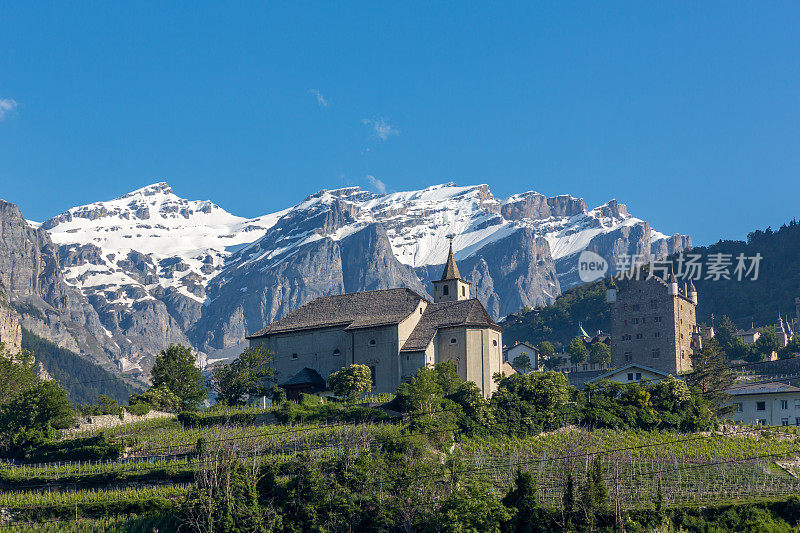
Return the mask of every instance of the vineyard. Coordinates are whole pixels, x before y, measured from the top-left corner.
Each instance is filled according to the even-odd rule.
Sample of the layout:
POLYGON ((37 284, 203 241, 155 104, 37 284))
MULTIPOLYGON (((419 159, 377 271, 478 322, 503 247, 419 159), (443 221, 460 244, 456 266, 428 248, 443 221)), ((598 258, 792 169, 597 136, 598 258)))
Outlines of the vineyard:
MULTIPOLYGON (((421 437, 431 438, 454 429, 449 427, 410 431, 403 419, 390 418, 382 422, 245 425, 226 423, 189 427, 174 419, 147 420, 109 429, 105 434, 112 441, 125 443, 125 454, 118 460, 35 463, 8 463, 0 465, 0 507, 7 531, 30 531, 23 522, 36 521, 43 531, 87 531, 94 527, 125 530, 131 522, 115 516, 159 514, 162 518, 177 509, 198 474, 210 467, 202 448, 235 448, 237 456, 262 466, 280 467, 302 454, 313 461, 337 461, 375 452, 388 444, 421 437)), ((601 460, 602 476, 611 496, 625 509, 651 508, 660 490, 666 505, 707 504, 780 498, 799 493, 800 438, 793 428, 724 427, 718 431, 691 434, 665 431, 609 430, 568 427, 534 436, 458 436, 450 447, 448 476, 463 479, 479 477, 490 481, 491 490, 500 498, 512 488, 518 472, 530 472, 536 480, 538 502, 546 508, 561 508, 566 478, 585 479, 593 457, 601 460)), ((449 493, 445 483, 428 495, 430 502, 443 501, 449 493)), ((236 412, 230 412, 226 420, 236 420, 236 412)), ((383 483, 378 476, 369 483, 383 483)))

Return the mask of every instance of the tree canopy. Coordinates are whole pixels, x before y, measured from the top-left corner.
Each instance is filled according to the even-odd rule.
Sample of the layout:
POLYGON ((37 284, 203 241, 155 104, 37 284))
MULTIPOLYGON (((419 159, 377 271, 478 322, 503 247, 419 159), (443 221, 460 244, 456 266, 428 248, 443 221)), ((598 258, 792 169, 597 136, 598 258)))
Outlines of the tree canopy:
POLYGON ((179 398, 181 402, 181 408, 187 410, 196 410, 202 401, 207 398, 207 392, 200 369, 195 364, 195 358, 190 348, 180 345, 170 345, 166 350, 162 350, 156 358, 155 363, 151 371, 153 388, 165 387, 179 398))
POLYGON ((332 373, 328 379, 328 384, 337 396, 345 397, 349 400, 353 401, 359 398, 365 393, 371 390, 372 384, 371 372, 369 366, 358 364, 353 364, 332 373))
POLYGON ((231 362, 214 368, 210 382, 211 388, 217 395, 218 399, 232 406, 245 404, 250 398, 269 395, 274 383, 273 354, 260 345, 246 348, 238 358, 231 362))

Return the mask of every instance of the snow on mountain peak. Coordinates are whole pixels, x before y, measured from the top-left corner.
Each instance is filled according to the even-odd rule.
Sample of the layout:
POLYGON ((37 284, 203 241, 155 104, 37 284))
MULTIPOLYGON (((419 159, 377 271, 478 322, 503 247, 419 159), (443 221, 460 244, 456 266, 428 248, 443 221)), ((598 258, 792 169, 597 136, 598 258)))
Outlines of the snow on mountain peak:
POLYGON ((135 301, 153 299, 151 292, 158 288, 178 290, 182 294, 197 301, 204 301, 204 286, 221 266, 230 248, 252 241, 262 236, 274 221, 269 216, 251 220, 233 215, 208 200, 188 200, 175 195, 168 183, 160 182, 141 188, 109 201, 100 201, 73 208, 43 223, 56 244, 62 245, 66 281, 89 294, 103 296, 107 301, 127 305, 135 301))
MULTIPOLYGON (((210 201, 190 200, 177 196, 166 182, 158 182, 130 192, 118 198, 75 207, 42 224, 61 247, 67 281, 90 295, 102 296, 107 302, 125 305, 163 295, 163 290, 176 291, 198 302, 205 301, 205 286, 225 267, 235 268, 257 261, 280 261, 307 243, 324 238, 340 240, 374 222, 385 226, 394 255, 401 262, 414 268, 442 264, 445 260, 451 234, 457 259, 465 259, 489 244, 524 228, 547 240, 553 260, 566 257, 584 249, 594 236, 641 222, 628 214, 626 206, 613 200, 589 211, 583 199, 565 195, 547 197, 532 190, 498 200, 487 185, 459 186, 452 182, 435 185, 423 189, 378 194, 355 187, 318 191, 291 208, 253 219, 235 216, 210 201)), ((653 240, 667 237, 653 230, 653 240)))

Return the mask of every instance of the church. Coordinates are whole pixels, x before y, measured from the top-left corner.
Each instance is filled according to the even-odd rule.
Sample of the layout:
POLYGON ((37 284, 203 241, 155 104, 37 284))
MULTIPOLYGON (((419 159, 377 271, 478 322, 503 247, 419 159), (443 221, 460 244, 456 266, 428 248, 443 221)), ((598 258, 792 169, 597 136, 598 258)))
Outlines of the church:
POLYGON ((323 391, 328 375, 353 363, 369 366, 372 376, 372 393, 394 392, 401 383, 409 381, 420 367, 448 361, 454 362, 461 377, 475 383, 487 398, 497 389, 492 376, 502 370, 502 331, 478 299, 470 296, 470 283, 461 278, 454 256, 451 243, 442 279, 434 281, 434 302, 430 301, 409 289, 403 288, 358 292, 317 298, 248 337, 250 346, 261 346, 273 353, 278 385, 285 388, 289 397, 297 397, 300 392, 323 391))

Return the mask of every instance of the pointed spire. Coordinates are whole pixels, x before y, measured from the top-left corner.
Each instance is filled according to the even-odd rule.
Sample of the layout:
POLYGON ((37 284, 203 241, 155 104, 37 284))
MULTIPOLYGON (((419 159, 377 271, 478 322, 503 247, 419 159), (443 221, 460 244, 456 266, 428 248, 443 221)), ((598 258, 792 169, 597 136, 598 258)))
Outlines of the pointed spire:
POLYGON ((457 265, 455 261, 452 243, 452 237, 451 239, 449 249, 448 257, 443 274, 441 280, 457 279, 461 279, 461 277, 457 265))
POLYGON ((689 287, 689 292, 697 292, 692 280, 690 278, 689 287))
POLYGON ((673 272, 670 272, 670 273, 668 277, 668 283, 673 283, 677 284, 677 279, 673 272))

